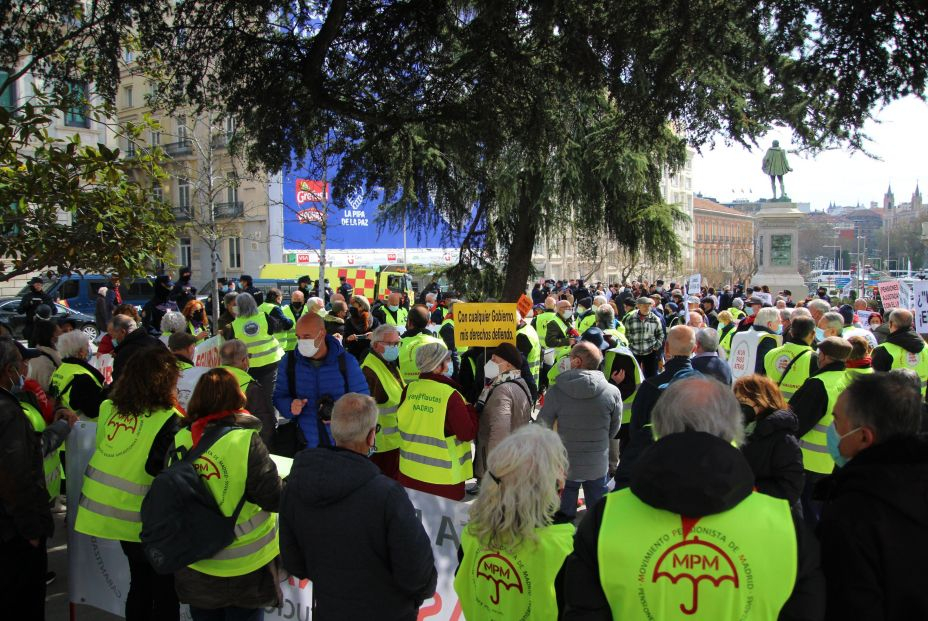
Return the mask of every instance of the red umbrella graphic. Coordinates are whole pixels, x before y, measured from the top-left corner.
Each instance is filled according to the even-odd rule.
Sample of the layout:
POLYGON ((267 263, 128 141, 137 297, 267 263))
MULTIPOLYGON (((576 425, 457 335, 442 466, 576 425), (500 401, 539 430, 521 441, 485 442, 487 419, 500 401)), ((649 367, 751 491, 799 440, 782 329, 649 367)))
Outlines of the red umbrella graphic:
POLYGON ((498 605, 500 600, 500 586, 510 589, 515 589, 520 593, 524 592, 520 574, 509 559, 497 553, 491 553, 483 556, 478 560, 477 565, 476 577, 482 577, 492 582, 495 587, 495 594, 489 599, 494 605, 498 605))
POLYGON ((684 614, 691 615, 697 612, 699 605, 699 588, 702 581, 717 589, 725 582, 731 582, 734 588, 739 588, 740 582, 734 563, 725 551, 713 543, 694 537, 690 539, 686 538, 697 520, 683 518, 683 540, 668 548, 661 556, 655 565, 651 581, 655 583, 661 578, 667 578, 674 584, 686 579, 692 583, 692 592, 691 603, 689 607, 684 603, 680 605, 680 609, 684 614))

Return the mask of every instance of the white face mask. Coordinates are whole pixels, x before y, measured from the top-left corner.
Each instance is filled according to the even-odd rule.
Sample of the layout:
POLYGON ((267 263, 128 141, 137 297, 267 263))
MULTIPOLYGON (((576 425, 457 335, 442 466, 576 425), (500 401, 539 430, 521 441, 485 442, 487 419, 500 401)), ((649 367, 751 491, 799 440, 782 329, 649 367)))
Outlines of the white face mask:
POLYGON ((317 354, 319 350, 313 339, 299 339, 297 345, 297 347, 300 354, 307 358, 311 358, 317 354))
POLYGON ((562 359, 558 364, 558 368, 561 373, 568 371, 572 368, 571 364, 571 360, 569 356, 562 359))
POLYGON ((499 365, 491 360, 486 362, 484 369, 485 378, 491 380, 496 378, 500 373, 499 365))
POLYGON ((565 320, 572 318, 573 312, 571 309, 566 309, 568 310, 563 311, 562 316, 565 320))

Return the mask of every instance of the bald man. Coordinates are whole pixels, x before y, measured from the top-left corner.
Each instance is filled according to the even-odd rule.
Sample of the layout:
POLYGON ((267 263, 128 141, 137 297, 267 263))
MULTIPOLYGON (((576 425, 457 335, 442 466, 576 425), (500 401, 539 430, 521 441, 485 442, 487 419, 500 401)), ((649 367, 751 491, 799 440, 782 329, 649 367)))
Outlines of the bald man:
POLYGON ((388 297, 386 304, 382 305, 374 311, 375 317, 383 324, 396 326, 402 334, 405 331, 408 319, 408 309, 401 307, 402 301, 402 295, 397 292, 391 292, 388 297))
POLYGON ((691 363, 691 357, 696 349, 696 331, 689 326, 679 325, 669 329, 664 347, 666 361, 663 372, 645 380, 639 387, 632 405, 629 445, 622 456, 615 475, 617 488, 627 486, 637 458, 654 441, 651 430, 651 413, 658 399, 666 387, 677 380, 689 377, 702 377, 702 374, 694 369, 691 363))
MULTIPOLYGON (((332 446, 332 439, 327 427, 332 405, 339 397, 349 392, 369 394, 368 385, 357 361, 353 356, 347 354, 339 341, 326 333, 323 317, 315 313, 308 313, 300 317, 295 327, 296 347, 285 355, 278 368, 277 383, 274 392, 274 406, 286 419, 296 419, 307 447, 332 446)), ((284 455, 294 450, 288 447, 277 453, 284 455)))
POLYGON ((912 313, 906 309, 897 308, 890 313, 888 322, 890 334, 885 342, 874 348, 871 354, 873 371, 885 372, 901 368, 913 370, 919 375, 922 395, 925 395, 928 378, 928 349, 920 335, 915 332, 913 325, 914 319, 912 313))

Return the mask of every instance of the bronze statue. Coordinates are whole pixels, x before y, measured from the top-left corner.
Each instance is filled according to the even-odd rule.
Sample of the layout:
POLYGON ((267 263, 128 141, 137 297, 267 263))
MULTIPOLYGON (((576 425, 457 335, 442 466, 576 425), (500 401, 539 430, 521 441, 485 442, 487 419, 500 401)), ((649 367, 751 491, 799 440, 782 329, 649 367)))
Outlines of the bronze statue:
POLYGON ((785 193, 783 176, 792 170, 787 161, 785 150, 779 147, 779 142, 774 140, 771 147, 767 151, 763 159, 762 167, 762 171, 770 177, 773 195, 773 199, 776 200, 776 181, 778 178, 780 185, 780 200, 789 200, 785 193))

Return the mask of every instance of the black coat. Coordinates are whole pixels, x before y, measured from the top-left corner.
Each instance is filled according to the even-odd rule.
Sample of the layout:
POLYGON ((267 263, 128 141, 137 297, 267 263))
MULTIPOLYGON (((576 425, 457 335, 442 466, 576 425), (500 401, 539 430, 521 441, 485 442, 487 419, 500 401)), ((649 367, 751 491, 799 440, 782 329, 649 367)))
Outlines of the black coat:
POLYGON ((65 357, 62 362, 80 365, 92 375, 79 374, 74 376, 68 395, 69 404, 73 410, 78 411, 88 418, 98 418, 100 405, 106 398, 106 392, 103 375, 99 371, 84 360, 72 357, 65 357))
MULTIPOLYGON (((896 345, 903 348, 908 352, 915 353, 921 352, 926 346, 925 342, 918 333, 913 330, 900 330, 889 334, 885 341, 887 343, 896 345)), ((871 355, 872 359, 871 365, 875 371, 884 372, 891 371, 893 363, 893 358, 884 347, 879 347, 874 349, 871 355)))
MULTIPOLYGON (((811 381, 811 378, 828 371, 840 371, 845 369, 845 362, 833 362, 823 367, 816 368, 807 379, 792 396, 789 402, 790 409, 795 412, 798 420, 798 429, 795 436, 801 437, 810 431, 825 415, 827 411, 828 397, 826 389, 821 381, 811 381)), ((817 367, 817 358, 815 358, 816 366, 817 367)))
MULTIPOLYGON (((753 476, 749 466, 738 450, 715 436, 698 432, 684 432, 670 435, 658 441, 643 454, 631 481, 631 490, 640 500, 653 507, 694 518, 727 511, 742 502, 753 491, 753 476)), ((592 508, 579 526, 574 543, 574 551, 566 560, 565 583, 566 612, 563 618, 570 620, 612 620, 613 616, 601 584, 597 550, 605 503, 601 502, 592 508)), ((801 521, 793 517, 797 540, 797 572, 792 594, 780 613, 779 620, 820 619, 824 616, 825 586, 819 563, 818 544, 801 521)), ((623 568, 637 575, 638 567, 623 568)), ((762 538, 767 534, 759 529, 756 537, 762 538)))
POLYGON ((420 604, 435 592, 437 577, 430 541, 403 487, 382 474, 377 466, 359 454, 340 448, 306 449, 297 455, 281 500, 280 519, 280 546, 283 565, 291 575, 312 580, 316 605, 312 618, 317 621, 347 621, 376 619, 380 621, 415 621, 420 604))
POLYGON ((755 476, 755 487, 760 492, 790 501, 791 506, 796 507, 804 484, 804 472, 801 448, 795 434, 798 428, 797 416, 788 410, 776 410, 759 419, 747 439, 742 451, 755 476))
POLYGON ((151 348, 165 347, 161 340, 147 333, 144 328, 136 328, 123 339, 114 350, 114 357, 112 374, 112 378, 114 382, 118 379, 130 358, 140 351, 151 348))
POLYGON ((822 547, 822 561, 827 583, 827 619, 841 620, 928 619, 928 592, 923 559, 928 555, 928 441, 910 436, 897 436, 863 451, 815 489, 825 495, 825 503, 817 531, 822 547))

